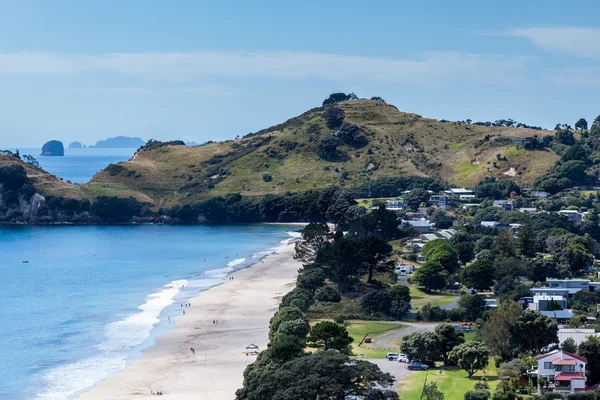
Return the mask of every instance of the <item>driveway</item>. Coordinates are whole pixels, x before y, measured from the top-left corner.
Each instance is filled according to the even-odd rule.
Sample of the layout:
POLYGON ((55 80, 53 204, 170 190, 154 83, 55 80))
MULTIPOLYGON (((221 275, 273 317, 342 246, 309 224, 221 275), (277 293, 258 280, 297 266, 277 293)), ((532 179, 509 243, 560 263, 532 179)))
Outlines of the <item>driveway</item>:
POLYGON ((415 371, 410 371, 407 367, 407 363, 404 363, 396 361, 389 361, 386 359, 368 359, 368 361, 374 364, 378 365, 381 371, 391 374, 395 378, 394 387, 396 386, 398 382, 415 371))

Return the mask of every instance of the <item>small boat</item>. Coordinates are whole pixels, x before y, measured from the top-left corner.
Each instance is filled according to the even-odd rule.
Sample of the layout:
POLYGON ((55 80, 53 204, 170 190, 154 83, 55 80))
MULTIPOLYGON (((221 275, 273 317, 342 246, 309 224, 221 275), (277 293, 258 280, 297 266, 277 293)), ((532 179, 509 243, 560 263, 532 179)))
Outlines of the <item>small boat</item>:
POLYGON ((29 263, 29 261, 27 260, 22 260, 22 263, 29 263))

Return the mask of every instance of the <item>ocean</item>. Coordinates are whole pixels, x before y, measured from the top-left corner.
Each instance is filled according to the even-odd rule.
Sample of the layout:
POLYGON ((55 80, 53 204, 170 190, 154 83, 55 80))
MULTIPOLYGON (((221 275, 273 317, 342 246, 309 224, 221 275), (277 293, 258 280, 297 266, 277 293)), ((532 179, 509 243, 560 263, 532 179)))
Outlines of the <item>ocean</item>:
MULTIPOLYGON (((61 157, 45 157, 39 156, 41 149, 27 148, 20 148, 19 151, 21 155, 29 154, 36 158, 42 168, 48 172, 72 183, 84 183, 90 180, 94 174, 105 168, 110 164, 129 160, 133 155, 137 149, 76 149, 65 149, 65 155, 61 157)), ((12 151, 16 151, 16 149, 8 149, 12 151)))
POLYGON ((153 344, 155 338, 175 325, 167 317, 180 315, 180 304, 199 292, 222 282, 231 271, 248 266, 297 234, 292 231, 298 227, 279 225, 203 226, 129 225, 125 226, 0 226, 0 267, 3 285, 0 294, 0 399, 62 400, 71 398, 141 355, 141 350, 153 344))

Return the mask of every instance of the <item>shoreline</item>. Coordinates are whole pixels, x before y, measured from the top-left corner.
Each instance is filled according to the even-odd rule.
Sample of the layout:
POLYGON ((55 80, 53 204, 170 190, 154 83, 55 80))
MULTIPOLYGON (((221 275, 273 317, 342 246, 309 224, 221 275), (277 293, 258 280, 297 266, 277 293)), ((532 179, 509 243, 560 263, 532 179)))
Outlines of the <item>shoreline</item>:
POLYGON ((142 351, 142 356, 127 364, 124 369, 108 376, 77 396, 81 400, 106 399, 155 398, 150 392, 162 391, 162 398, 232 400, 235 396, 235 391, 242 386, 244 368, 257 357, 245 355, 245 347, 252 343, 258 345, 260 350, 265 349, 268 339, 269 321, 275 312, 282 296, 292 289, 301 264, 293 259, 294 241, 281 246, 254 264, 232 272, 229 276, 233 278, 200 293, 188 301, 192 306, 182 309, 182 315, 171 319, 176 326, 155 339, 155 344, 142 351), (192 346, 196 353, 190 351, 192 346))

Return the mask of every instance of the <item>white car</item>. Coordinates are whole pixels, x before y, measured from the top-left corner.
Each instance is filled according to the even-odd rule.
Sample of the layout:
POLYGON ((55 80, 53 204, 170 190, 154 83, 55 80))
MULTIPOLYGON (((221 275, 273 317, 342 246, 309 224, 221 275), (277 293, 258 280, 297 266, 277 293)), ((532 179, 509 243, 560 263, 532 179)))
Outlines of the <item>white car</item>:
POLYGON ((399 356, 399 354, 397 353, 387 353, 386 358, 390 361, 397 360, 399 356))
POLYGON ((403 354, 400 354, 398 358, 398 362, 400 362, 409 363, 410 361, 407 355, 403 354))

